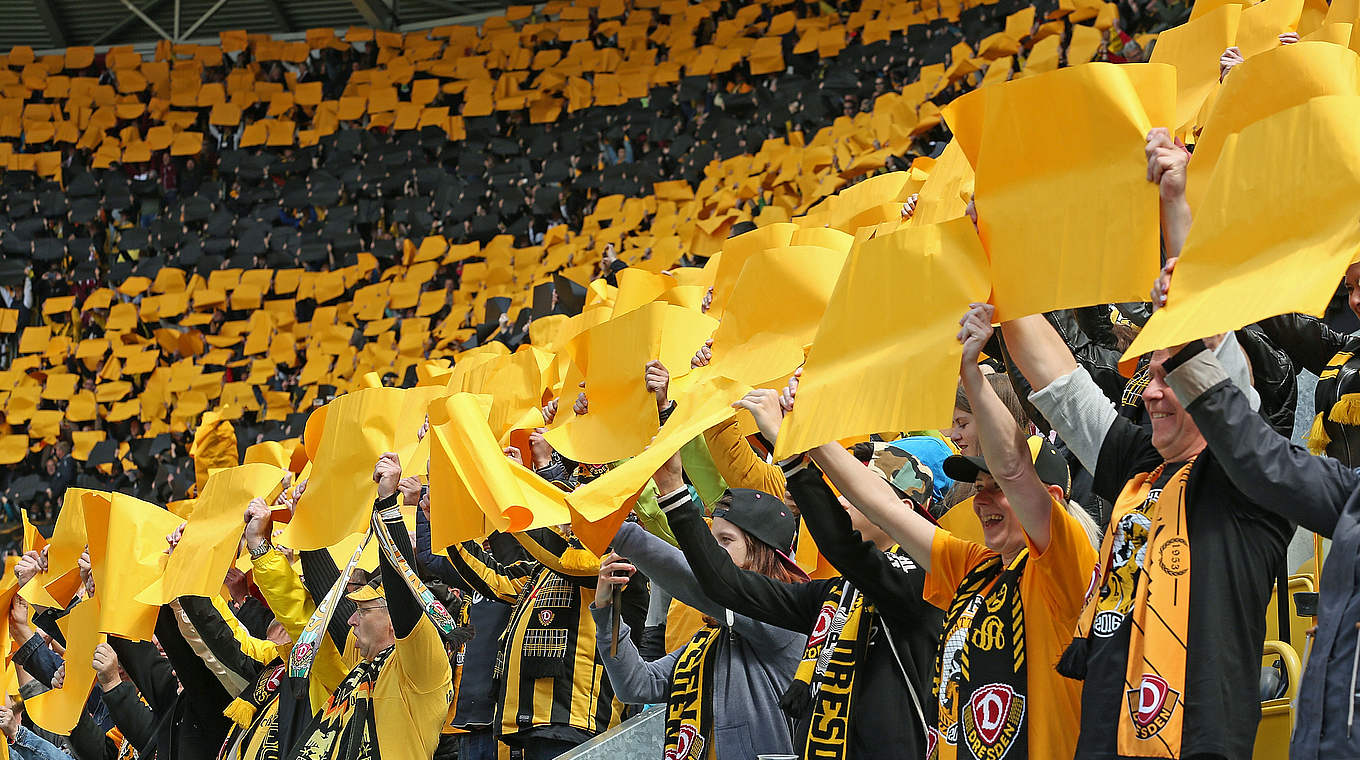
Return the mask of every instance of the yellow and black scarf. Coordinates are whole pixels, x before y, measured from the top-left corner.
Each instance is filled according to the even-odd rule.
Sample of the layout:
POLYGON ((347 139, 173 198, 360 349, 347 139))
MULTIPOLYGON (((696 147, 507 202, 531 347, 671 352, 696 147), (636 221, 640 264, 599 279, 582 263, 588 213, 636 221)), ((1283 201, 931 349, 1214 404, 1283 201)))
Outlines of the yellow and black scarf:
POLYGON ((336 689, 298 741, 289 756, 290 760, 379 760, 380 756, 372 694, 381 669, 395 649, 390 647, 371 661, 365 661, 355 666, 336 689))
POLYGON ((1124 518, 1136 510, 1146 510, 1151 524, 1141 567, 1128 566, 1127 572, 1138 570, 1128 613, 1132 617, 1124 689, 1118 728, 1118 752, 1122 756, 1179 758, 1183 729, 1190 580, 1190 546, 1185 502, 1187 484, 1194 457, 1173 475, 1153 504, 1148 504, 1152 487, 1162 476, 1165 464, 1150 473, 1133 477, 1118 496, 1101 548, 1098 578, 1093 578, 1073 642, 1064 653, 1057 670, 1064 676, 1084 679, 1089 635, 1102 609, 1102 600, 1116 595, 1092 593, 1110 583, 1114 538, 1124 518))
POLYGON ((286 677, 286 666, 281 658, 275 660, 264 668, 257 677, 224 711, 224 715, 232 720, 233 724, 219 756, 219 760, 231 760, 236 757, 245 760, 280 760, 281 748, 277 731, 279 706, 278 699, 280 687, 286 677))
POLYGON ((724 628, 713 625, 707 625, 699 629, 681 652, 673 671, 671 692, 668 699, 665 729, 664 760, 701 760, 715 755, 712 744, 714 657, 710 656, 724 628))
POLYGON ((1027 548, 1008 566, 998 554, 974 568, 962 579, 945 617, 945 639, 940 647, 934 678, 934 697, 930 708, 935 714, 927 735, 927 758, 933 760, 939 757, 940 742, 955 744, 959 759, 990 760, 1027 758, 1027 677, 1023 608, 1019 583, 1028 558, 1027 548), (961 621, 967 613, 973 616, 965 629, 961 621))
POLYGON ((811 718, 802 750, 803 756, 835 760, 847 757, 850 717, 855 675, 868 644, 868 627, 865 614, 872 614, 874 608, 848 581, 833 586, 818 615, 793 681, 781 700, 781 706, 790 717, 800 722, 811 710, 811 718))

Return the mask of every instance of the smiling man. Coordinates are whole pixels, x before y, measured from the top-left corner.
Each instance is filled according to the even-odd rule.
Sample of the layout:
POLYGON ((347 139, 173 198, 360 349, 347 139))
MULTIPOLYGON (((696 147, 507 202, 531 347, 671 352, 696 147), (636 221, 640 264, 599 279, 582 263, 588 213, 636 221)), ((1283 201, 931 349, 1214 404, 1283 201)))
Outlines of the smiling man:
MULTIPOLYGON (((1058 670, 1071 678, 1084 679, 1076 760, 1162 758, 1250 760, 1260 715, 1258 684, 1268 602, 1295 527, 1284 510, 1291 506, 1260 488, 1245 488, 1211 449, 1168 379, 1192 352, 1156 351, 1150 356, 1149 381, 1141 396, 1150 417, 1150 430, 1119 416, 1089 374, 1077 365, 1066 343, 1041 315, 1004 323, 1001 329, 1012 358, 1034 389, 1030 399, 1093 477, 1093 492, 1115 504, 1091 586, 1094 590, 1058 670)), ((1154 129, 1147 137, 1148 180, 1159 185, 1163 242, 1168 260, 1178 256, 1192 219, 1184 197, 1187 152, 1163 129, 1154 129)), ((1258 411, 1261 399, 1253 388, 1247 358, 1232 332, 1203 342, 1221 373, 1246 396, 1244 406, 1258 411)), ((1161 304, 1175 263, 1170 264, 1153 290, 1154 306, 1161 304)))
MULTIPOLYGON (((1042 317, 1029 317, 1002 325, 1013 358, 1036 390, 1030 398, 1094 477, 1093 491, 1115 504, 1093 585, 1100 590, 1088 603, 1059 671, 1083 681, 1081 727, 1075 758, 1080 760, 1137 757, 1250 759, 1259 715, 1258 672, 1265 631, 1266 607, 1294 526, 1271 502, 1238 489, 1207 446, 1197 425, 1166 381, 1174 360, 1165 350, 1152 354, 1149 382, 1142 396, 1151 420, 1150 430, 1120 417, 1085 370, 1079 368, 1061 338, 1042 317)), ((1214 342, 1216 357, 1256 406, 1245 358, 1232 333, 1214 342)))

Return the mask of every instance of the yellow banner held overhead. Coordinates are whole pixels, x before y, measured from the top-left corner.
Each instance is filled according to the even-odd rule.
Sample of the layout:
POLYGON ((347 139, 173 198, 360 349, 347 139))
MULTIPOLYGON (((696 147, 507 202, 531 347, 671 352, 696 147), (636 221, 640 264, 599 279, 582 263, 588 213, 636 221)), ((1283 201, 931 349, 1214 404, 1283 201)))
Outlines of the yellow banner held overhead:
POLYGON ((1207 197, 1210 179, 1227 137, 1271 115, 1304 103, 1319 95, 1360 95, 1360 56, 1348 48, 1321 42, 1300 42, 1263 53, 1237 65, 1225 81, 1212 110, 1195 145, 1195 151, 1187 170, 1186 197, 1193 211, 1198 211, 1207 197))
MULTIPOLYGON (((565 496, 572 512, 586 522, 598 522, 606 520, 622 509, 628 509, 629 503, 668 459, 689 442, 711 427, 730 418, 737 412, 730 405, 746 394, 751 387, 721 376, 710 376, 677 400, 677 410, 643 452, 565 496)), ((612 533, 602 539, 598 536, 583 540, 590 549, 598 554, 607 549, 612 533)))
POLYGON ((81 663, 81 667, 68 667, 65 681, 61 688, 50 690, 25 701, 25 710, 38 726, 52 733, 67 735, 74 729, 82 714, 96 676, 94 670, 84 663, 92 662, 95 648, 107 638, 99 629, 101 614, 101 600, 97 597, 84 600, 74 607, 59 624, 66 639, 66 659, 68 663, 81 663))
POLYGON ((48 570, 38 574, 21 590, 20 595, 32 604, 43 604, 49 598, 60 608, 68 605, 79 587, 78 561, 87 544, 84 510, 88 499, 108 501, 109 493, 77 488, 67 488, 51 537, 48 542, 48 570))
POLYGON ((1152 127, 1170 124, 1174 112, 1175 70, 1166 65, 1094 63, 1060 70, 975 91, 950 104, 956 120, 951 125, 966 155, 976 145, 976 201, 979 231, 991 263, 997 319, 1003 321, 1050 310, 1141 299, 1159 267, 1159 202, 1157 188, 1146 181, 1145 137, 1152 127))
POLYGON ((1360 147, 1353 138, 1354 126, 1360 122, 1360 96, 1323 96, 1263 119, 1227 139, 1207 193, 1216 202, 1197 213, 1174 273, 1167 306, 1156 312, 1125 354, 1126 358, 1228 331, 1268 317, 1294 311, 1321 316, 1360 244, 1360 147), (1272 203, 1259 204, 1261 187, 1272 187, 1272 203))
POLYGON ((1186 23, 1160 33, 1150 59, 1151 63, 1173 65, 1176 70, 1175 116, 1166 123, 1157 125, 1170 127, 1177 135, 1184 135, 1191 127, 1204 102, 1219 85, 1218 61, 1225 49, 1234 43, 1244 6, 1235 3, 1222 6, 1186 23))
POLYGON ((803 371, 796 406, 784 423, 776 445, 775 457, 784 458, 834 440, 878 431, 943 428, 949 425, 962 349, 957 340, 958 322, 971 303, 985 301, 990 291, 987 260, 970 219, 963 217, 937 225, 907 227, 861 244, 851 254, 832 295, 803 371))
POLYGON ((159 605, 166 604, 181 596, 214 596, 220 591, 225 575, 235 560, 240 543, 245 508, 257 496, 271 504, 281 490, 285 470, 272 464, 252 463, 217 471, 210 475, 187 523, 178 546, 170 556, 163 574, 137 595, 137 600, 147 604, 159 605))
POLYGON ((430 401, 449 393, 444 387, 428 386, 407 389, 391 388, 372 388, 353 391, 325 405, 325 418, 313 461, 313 475, 279 543, 298 550, 321 549, 366 529, 377 490, 371 475, 379 456, 387 452, 396 452, 408 474, 423 473, 425 464, 412 461, 419 442, 417 436, 430 401))
MULTIPOLYGON (((468 535, 477 531, 479 523, 512 532, 567 523, 571 520, 565 501, 565 493, 522 464, 516 464, 508 458, 487 423, 487 414, 482 397, 471 394, 457 394, 431 403, 431 421, 439 456, 431 456, 431 520, 432 540, 438 535, 435 545, 446 546, 478 536, 468 535), (484 523, 468 513, 467 497, 487 517, 484 523), (443 489, 447 484, 453 490, 435 495, 436 486, 443 489), (434 467, 438 460, 441 471, 436 479, 434 467)), ((527 459, 531 452, 525 451, 520 455, 527 459)))
POLYGON ((571 408, 575 399, 574 384, 564 390, 554 422, 546 434, 550 444, 570 460, 602 465, 640 453, 657 433, 659 421, 655 398, 644 385, 645 364, 657 358, 676 375, 687 369, 694 351, 711 335, 717 324, 714 319, 686 308, 654 302, 598 325, 575 337, 565 349, 579 373, 567 377, 583 377, 589 401, 589 414, 576 416, 571 408))
POLYGON ((120 493, 112 493, 109 499, 86 498, 84 513, 91 563, 97 594, 101 600, 98 631, 117 635, 136 641, 151 640, 160 606, 141 603, 134 598, 161 575, 167 561, 165 537, 176 529, 182 521, 178 516, 157 506, 120 493))
MULTIPOLYGON (((854 238, 835 230, 813 228, 805 232, 818 233, 826 245, 794 245, 767 250, 749 257, 734 286, 734 297, 713 335, 712 360, 708 374, 720 374, 750 385, 759 385, 788 375, 803 362, 803 346, 812 342, 854 238), (826 233, 835 233, 835 239, 828 239, 826 233)), ((698 350, 701 344, 696 344, 690 353, 698 350)))

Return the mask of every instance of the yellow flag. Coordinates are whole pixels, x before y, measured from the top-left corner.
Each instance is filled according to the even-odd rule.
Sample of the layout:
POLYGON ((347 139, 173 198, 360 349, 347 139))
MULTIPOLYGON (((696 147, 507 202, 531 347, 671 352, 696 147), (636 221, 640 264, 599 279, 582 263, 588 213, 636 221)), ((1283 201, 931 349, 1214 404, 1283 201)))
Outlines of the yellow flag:
POLYGON ((1149 62, 1170 64, 1176 68, 1176 102, 1174 118, 1156 126, 1167 126, 1182 135, 1192 124, 1203 103, 1218 85, 1219 70, 1218 61, 1224 51, 1235 40, 1243 8, 1236 3, 1220 7, 1186 23, 1160 33, 1149 62))
MULTIPOLYGON (((730 405, 750 390, 749 386, 721 376, 711 376, 677 400, 677 410, 644 451, 594 480, 567 494, 567 501, 572 510, 589 523, 607 519, 638 493, 661 466, 687 443, 714 425, 736 414, 730 405)), ((587 547, 599 554, 608 546, 596 544, 587 547)))
POLYGON ((68 488, 49 543, 48 554, 48 570, 40 573, 23 588, 21 595, 32 604, 44 604, 48 598, 56 603, 50 606, 65 607, 79 588, 78 559, 85 550, 87 542, 84 514, 86 499, 108 500, 108 493, 77 488, 68 488))
POLYGON ((1207 196, 1210 179, 1226 138, 1252 123, 1322 95, 1360 95, 1360 57, 1352 50, 1323 42, 1300 42, 1263 53, 1235 67, 1225 82, 1195 146, 1195 152, 1187 170, 1186 197, 1193 211, 1199 211, 1207 196))
POLYGON ((1297 31, 1300 18, 1303 8, 1303 0, 1266 0, 1245 8, 1241 14, 1239 25, 1234 43, 1245 59, 1281 46, 1278 38, 1280 34, 1297 31))
POLYGON ((675 278, 667 274, 652 273, 635 267, 630 267, 617 272, 618 292, 614 305, 613 316, 618 316, 658 299, 665 293, 676 285, 675 278))
POLYGON ((759 385, 788 375, 803 362, 803 346, 811 342, 849 251, 850 236, 838 232, 838 241, 823 240, 836 248, 808 245, 797 245, 769 250, 750 256, 734 286, 734 296, 713 336, 712 361, 709 374, 720 374, 750 385, 759 385))
POLYGON ((38 726, 50 732, 62 735, 69 734, 79 721, 96 676, 91 664, 96 647, 106 639, 99 626, 102 615, 100 601, 97 597, 80 602, 59 624, 66 639, 66 679, 61 689, 50 690, 25 701, 25 710, 38 726))
POLYGON ((713 297, 708 315, 720 319, 732 294, 732 290, 741 271, 749 257, 764 250, 789 245, 797 226, 791 223, 777 223, 746 232, 725 241, 719 258, 715 256, 717 262, 713 283, 713 297))
POLYGON ((101 599, 98 630, 137 641, 151 640, 159 607, 138 602, 135 597, 162 574, 167 560, 165 537, 182 522, 179 517, 157 506, 120 493, 112 493, 110 500, 86 498, 84 514, 97 595, 101 599))
POLYGON ((435 545, 445 546, 472 538, 479 521, 467 513, 466 495, 487 517, 487 523, 496 528, 514 532, 570 522, 563 492, 523 465, 516 464, 506 457, 486 421, 486 413, 478 397, 471 394, 457 394, 433 403, 431 408, 432 432, 436 437, 434 446, 441 454, 432 458, 431 483, 431 520, 432 540, 438 535, 435 545), (441 470, 437 478, 433 467, 437 459, 441 470), (448 485, 451 491, 435 494, 436 488, 442 490, 448 485))
POLYGON ((985 301, 990 288, 987 261, 970 220, 965 217, 941 224, 906 228, 864 243, 852 252, 832 295, 803 372, 795 410, 786 418, 776 444, 775 457, 784 458, 840 438, 888 430, 933 429, 949 425, 962 349, 957 340, 958 322, 971 302, 985 301))
POLYGON ((253 498, 260 497, 271 503, 280 489, 285 470, 272 464, 252 463, 217 471, 209 476, 176 549, 167 562, 164 573, 137 596, 137 600, 152 605, 166 604, 181 596, 211 597, 219 592, 225 576, 237 555, 242 532, 245 508, 253 498))
POLYGON ((935 163, 919 192, 914 214, 907 222, 907 226, 922 226, 943 222, 963 216, 974 189, 975 174, 972 166, 955 136, 945 148, 935 163))
POLYGON ((970 109, 977 116, 961 120, 954 130, 961 145, 977 144, 976 201, 981 239, 991 261, 997 319, 1003 321, 1050 310, 1141 299, 1159 267, 1159 200, 1156 186, 1147 182, 1144 148, 1150 128, 1171 123, 1175 85, 1175 70, 1165 65, 1093 63, 989 87, 963 96, 960 101, 982 101, 970 109), (980 128, 981 139, 967 133, 980 128))
POLYGON ((377 489, 372 479, 374 464, 383 453, 396 452, 409 472, 423 471, 424 464, 412 461, 418 444, 417 433, 423 423, 429 402, 449 392, 438 385, 405 389, 393 388, 362 389, 342 396, 327 404, 325 422, 313 464, 313 474, 292 519, 279 541, 283 545, 300 550, 325 548, 354 533, 362 533, 369 521, 377 489))
POLYGON ((1293 312, 1321 315, 1360 245, 1360 148, 1353 138, 1354 125, 1360 122, 1360 96, 1323 96, 1261 120, 1228 139, 1207 190, 1214 203, 1196 215, 1177 266, 1166 307, 1156 312, 1126 353, 1125 358, 1238 328, 1267 317, 1293 312), (1260 188, 1271 187, 1271 203, 1261 204, 1260 188))
POLYGON ((566 349, 585 381, 590 407, 588 414, 577 417, 570 408, 575 399, 571 388, 565 388, 553 426, 546 432, 550 444, 567 458, 580 462, 603 464, 639 454, 657 432, 659 420, 654 396, 647 391, 644 383, 645 363, 656 358, 669 368, 686 367, 694 352, 717 326, 714 319, 686 308, 655 302, 598 325, 576 337, 566 349))

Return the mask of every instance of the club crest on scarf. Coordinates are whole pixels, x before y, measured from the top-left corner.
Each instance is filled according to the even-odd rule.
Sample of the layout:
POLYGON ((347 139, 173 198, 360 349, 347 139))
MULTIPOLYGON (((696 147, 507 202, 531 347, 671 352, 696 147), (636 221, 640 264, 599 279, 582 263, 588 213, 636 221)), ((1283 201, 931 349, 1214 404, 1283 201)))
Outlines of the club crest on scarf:
POLYGON ((676 747, 666 749, 664 756, 665 760, 699 760, 703 755, 703 751, 706 741, 703 737, 699 736, 696 727, 691 725, 681 726, 676 739, 676 747))
POLYGON ((1152 522, 1147 512, 1156 504, 1162 489, 1153 489, 1139 508, 1125 515, 1114 529, 1109 571, 1105 576, 1092 629, 1096 636, 1104 638, 1115 634, 1133 607, 1135 598, 1136 576, 1145 561, 1146 547, 1151 532, 1152 522))
POLYGON ((1155 736, 1167 725, 1179 702, 1180 693, 1171 688, 1166 680, 1154 674, 1144 673, 1139 688, 1127 690, 1126 696, 1135 725, 1135 732, 1139 739, 1146 740, 1155 736))
POLYGON ((1024 724, 1026 698, 1007 684, 990 684, 974 690, 962 720, 963 734, 973 755, 981 760, 1002 760, 1013 745, 1024 724))
POLYGON ((538 611, 538 617, 541 625, 546 626, 550 625, 554 617, 554 611, 546 609, 542 609, 538 611))

